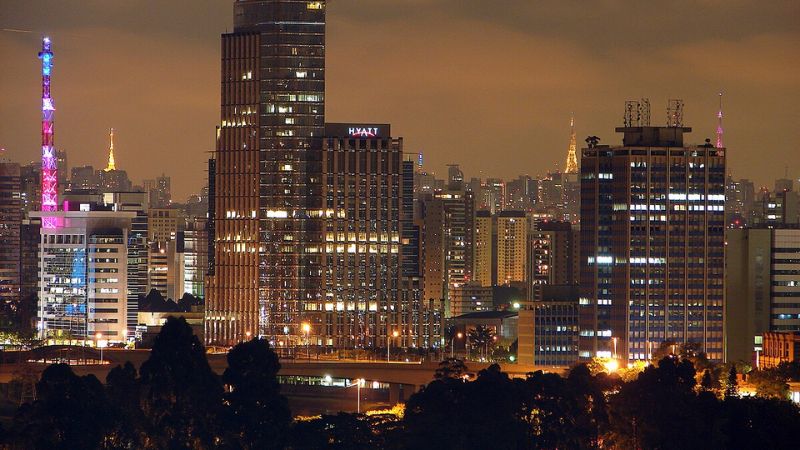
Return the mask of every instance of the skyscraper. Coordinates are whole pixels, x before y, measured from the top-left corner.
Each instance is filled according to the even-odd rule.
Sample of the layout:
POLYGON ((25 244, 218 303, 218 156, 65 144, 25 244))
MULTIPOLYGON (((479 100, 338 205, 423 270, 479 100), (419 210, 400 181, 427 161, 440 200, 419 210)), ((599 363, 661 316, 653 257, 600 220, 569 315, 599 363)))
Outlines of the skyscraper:
POLYGON ((21 261, 22 241, 21 231, 23 216, 21 197, 21 187, 20 168, 19 164, 4 162, 0 159, 0 329, 8 327, 14 327, 14 317, 20 305, 21 297, 21 261))
POLYGON ((616 130, 624 135, 622 146, 597 145, 597 139, 590 139, 588 148, 583 149, 581 163, 581 279, 579 357, 586 358, 595 356, 618 357, 624 360, 646 359, 664 342, 695 342, 713 360, 723 360, 724 253, 725 149, 714 147, 708 139, 704 145, 684 145, 684 134, 691 131, 680 122, 681 103, 673 101, 667 127, 649 126, 649 119, 636 121, 627 116, 625 126, 616 130))
POLYGON ((234 32, 222 35, 222 73, 221 118, 215 157, 215 248, 213 276, 209 279, 206 319, 207 342, 234 343, 249 334, 269 337, 276 346, 302 344, 305 333, 302 329, 307 304, 320 303, 322 229, 321 165, 320 160, 324 127, 325 53, 325 1, 239 0, 234 3, 234 32))

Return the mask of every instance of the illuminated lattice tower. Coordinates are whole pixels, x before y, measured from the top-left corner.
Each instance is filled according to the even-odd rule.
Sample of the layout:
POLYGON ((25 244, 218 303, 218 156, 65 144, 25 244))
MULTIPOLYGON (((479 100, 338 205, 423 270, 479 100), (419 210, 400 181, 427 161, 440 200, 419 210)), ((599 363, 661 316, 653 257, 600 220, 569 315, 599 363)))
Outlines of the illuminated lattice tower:
POLYGON ((718 118, 718 122, 716 132, 716 143, 715 148, 724 148, 723 139, 723 124, 722 97, 723 93, 719 93, 719 108, 717 116, 718 118))
MULTIPOLYGON (((50 85, 53 54, 51 50, 51 42, 49 38, 45 37, 42 42, 42 50, 38 55, 42 62, 42 128, 41 132, 42 140, 42 174, 41 178, 42 188, 42 200, 41 205, 42 211, 57 211, 58 182, 57 177, 57 160, 54 148, 54 138, 53 121, 55 108, 50 93, 50 85)), ((46 228, 55 227, 55 219, 44 217, 42 225, 46 228)))
POLYGON ((578 173, 578 167, 576 153, 576 136, 574 126, 574 116, 571 116, 570 123, 570 139, 567 158, 566 163, 565 173, 570 174, 574 174, 578 173))

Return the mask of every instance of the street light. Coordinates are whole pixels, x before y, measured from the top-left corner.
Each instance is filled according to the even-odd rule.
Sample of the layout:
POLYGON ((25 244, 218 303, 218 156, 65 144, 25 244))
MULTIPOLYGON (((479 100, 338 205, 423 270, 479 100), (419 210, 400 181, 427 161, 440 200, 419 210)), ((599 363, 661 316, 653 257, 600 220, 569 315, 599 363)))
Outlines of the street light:
MULTIPOLYGON (((387 362, 390 362, 390 345, 391 339, 390 341, 390 336, 387 332, 387 362)), ((397 332, 396 330, 391 333, 391 337, 395 338, 399 336, 398 330, 397 332)))
POLYGON ((96 344, 100 349, 100 362, 102 365, 103 361, 103 346, 101 346, 100 341, 103 337, 102 333, 98 332, 95 337, 96 337, 96 344))
POLYGON ((460 340, 463 336, 464 335, 460 332, 456 333, 458 334, 453 335, 453 336, 451 339, 451 359, 455 358, 454 357, 454 341, 457 336, 460 340))
POLYGON ((303 332, 305 333, 306 337, 307 359, 310 360, 309 336, 309 335, 311 328, 310 324, 306 322, 303 322, 301 326, 303 332))
POLYGON ((613 355, 614 359, 617 359, 617 342, 618 338, 616 337, 612 337, 612 338, 614 349, 613 355))
POLYGON ((357 413, 360 413, 360 390, 363 385, 364 387, 365 381, 363 378, 360 378, 353 381, 355 381, 354 383, 347 386, 346 385, 347 388, 355 386, 357 387, 357 413))
POLYGON ((244 334, 246 334, 246 339, 249 341, 251 337, 251 333, 252 332, 248 331, 244 334))

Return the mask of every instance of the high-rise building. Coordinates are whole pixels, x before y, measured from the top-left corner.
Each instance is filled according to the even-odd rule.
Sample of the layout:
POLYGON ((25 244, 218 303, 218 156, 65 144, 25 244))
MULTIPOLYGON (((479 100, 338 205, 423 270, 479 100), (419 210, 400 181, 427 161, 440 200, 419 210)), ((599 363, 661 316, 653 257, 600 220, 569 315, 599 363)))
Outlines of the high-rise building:
POLYGON ((400 242, 403 186, 402 169, 402 139, 392 139, 389 124, 365 124, 354 125, 333 123, 326 125, 326 136, 322 154, 324 211, 324 254, 321 291, 323 296, 320 302, 306 302, 303 320, 315 324, 309 332, 313 344, 346 348, 373 348, 385 345, 387 338, 397 331, 399 339, 405 340, 413 334, 411 323, 411 303, 401 302, 401 264, 400 242))
POLYGON ((497 285, 521 285, 527 280, 527 270, 528 260, 527 255, 528 233, 528 220, 524 211, 514 211, 509 210, 500 212, 497 216, 497 285))
POLYGON ((148 238, 149 242, 166 242, 175 239, 180 228, 182 220, 179 216, 179 210, 168 208, 151 208, 148 209, 148 238))
POLYGON ((726 226, 730 228, 742 228, 751 225, 754 218, 755 196, 755 191, 753 182, 746 179, 735 180, 729 175, 726 182, 726 226))
POLYGON ((19 164, 0 161, 0 329, 11 329, 18 328, 19 324, 15 323, 21 300, 21 276, 22 228, 23 214, 21 192, 21 177, 19 164))
POLYGON ((469 281, 471 270, 474 209, 474 199, 472 192, 444 190, 437 191, 431 196, 424 196, 421 202, 421 214, 423 222, 422 256, 424 279, 424 299, 443 300, 448 318, 452 316, 454 309, 451 300, 450 291, 469 281), (470 267, 466 268, 469 261, 470 267))
POLYGON ((76 167, 71 168, 71 175, 69 185, 69 190, 74 191, 80 191, 95 190, 99 189, 100 183, 98 172, 97 173, 92 165, 86 165, 88 166, 76 167))
POLYGON ((148 220, 148 200, 145 192, 116 192, 103 194, 103 204, 115 211, 127 211, 136 213, 131 222, 131 228, 128 234, 127 243, 127 306, 128 336, 139 338, 137 334, 138 316, 138 305, 139 299, 145 297, 148 293, 148 260, 149 245, 148 220))
POLYGON ((31 163, 20 167, 22 204, 25 216, 31 211, 39 211, 41 208, 41 163, 31 163))
POLYGON ((41 227, 39 247, 39 301, 37 318, 39 338, 54 342, 89 341, 99 333, 105 341, 123 341, 127 337, 127 240, 131 222, 136 213, 111 211, 51 211, 31 213, 32 217, 48 216, 56 219, 57 228, 41 227))
MULTIPOLYGON (((325 1, 241 0, 234 3, 234 30, 222 36, 222 80, 221 121, 215 154, 215 266, 208 285, 205 334, 207 342, 236 343, 248 334, 268 337, 278 347, 306 343, 308 338, 303 326, 310 310, 323 302, 320 289, 322 278, 322 185, 320 160, 324 130, 325 60, 325 1)), ((322 324, 315 321, 313 334, 319 337, 322 324)))
POLYGON ((546 285, 555 286, 569 285, 578 286, 580 269, 580 257, 579 234, 569 222, 555 221, 538 221, 530 229, 528 244, 528 258, 530 262, 528 266, 528 292, 531 300, 540 300, 542 287, 546 285))
POLYGON ((726 360, 755 362, 755 351, 763 350, 762 336, 767 332, 800 332, 800 234, 800 228, 764 228, 733 229, 727 230, 726 264, 727 269, 726 298, 726 360))
POLYGON ((208 238, 207 219, 201 218, 196 218, 188 221, 184 231, 178 233, 178 243, 183 242, 184 266, 184 291, 196 297, 204 298, 204 283, 208 265, 208 238))
POLYGON ((625 361, 647 359, 662 342, 694 342, 714 361, 723 360, 724 255, 725 149, 715 147, 707 141, 706 145, 684 145, 684 134, 692 130, 680 124, 681 103, 672 103, 669 127, 649 127, 649 120, 636 123, 626 118, 626 126, 616 130, 623 133, 623 146, 598 145, 596 139, 590 139, 588 148, 582 149, 581 168, 581 243, 580 354, 581 358, 617 356, 625 361))
POLYGON ((495 244, 493 236, 494 218, 489 211, 477 211, 475 215, 475 222, 473 236, 473 271, 472 282, 476 283, 481 286, 490 287, 494 284, 493 277, 495 261, 494 254, 494 250, 495 244))

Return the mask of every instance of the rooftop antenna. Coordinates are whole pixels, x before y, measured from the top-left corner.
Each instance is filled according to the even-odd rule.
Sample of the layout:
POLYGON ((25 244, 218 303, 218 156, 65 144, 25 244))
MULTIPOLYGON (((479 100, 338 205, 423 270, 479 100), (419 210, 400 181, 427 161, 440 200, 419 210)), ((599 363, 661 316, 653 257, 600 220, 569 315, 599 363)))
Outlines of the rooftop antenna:
POLYGON ((721 91, 718 95, 719 97, 719 107, 717 115, 718 121, 716 132, 716 143, 715 148, 724 148, 723 139, 723 121, 722 98, 723 94, 721 91))
POLYGON ((683 112, 684 104, 683 100, 679 99, 671 99, 668 101, 667 114, 667 127, 683 127, 683 112))

